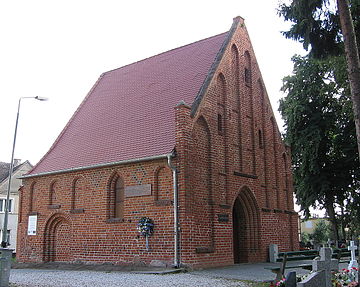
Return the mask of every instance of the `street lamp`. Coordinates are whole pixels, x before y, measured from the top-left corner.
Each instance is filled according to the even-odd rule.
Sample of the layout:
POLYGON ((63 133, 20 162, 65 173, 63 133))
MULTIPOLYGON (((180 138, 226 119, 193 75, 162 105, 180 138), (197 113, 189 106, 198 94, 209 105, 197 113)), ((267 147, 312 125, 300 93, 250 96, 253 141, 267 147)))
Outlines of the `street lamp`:
POLYGON ((41 101, 47 101, 48 99, 43 97, 39 97, 38 96, 34 97, 23 97, 19 98, 18 104, 16 121, 14 135, 13 142, 11 159, 9 173, 8 187, 7 191, 7 195, 5 203, 5 209, 3 227, 1 246, 3 248, 7 248, 9 244, 8 239, 8 229, 7 231, 8 226, 9 204, 10 194, 12 175, 13 171, 14 155, 16 140, 19 115, 21 100, 24 99, 35 99, 41 101))

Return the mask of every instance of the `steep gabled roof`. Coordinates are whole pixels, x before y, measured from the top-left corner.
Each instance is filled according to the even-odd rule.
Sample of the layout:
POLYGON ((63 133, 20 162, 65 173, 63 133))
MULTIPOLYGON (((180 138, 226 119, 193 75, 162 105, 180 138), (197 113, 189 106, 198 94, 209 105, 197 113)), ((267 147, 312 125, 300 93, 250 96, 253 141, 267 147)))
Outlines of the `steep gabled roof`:
POLYGON ((189 104, 192 104, 211 73, 219 53, 223 52, 224 46, 231 31, 184 46, 102 74, 46 155, 40 161, 29 174, 30 176, 97 166, 105 164, 168 154, 172 151, 175 145, 175 128, 174 107, 182 100, 189 104))

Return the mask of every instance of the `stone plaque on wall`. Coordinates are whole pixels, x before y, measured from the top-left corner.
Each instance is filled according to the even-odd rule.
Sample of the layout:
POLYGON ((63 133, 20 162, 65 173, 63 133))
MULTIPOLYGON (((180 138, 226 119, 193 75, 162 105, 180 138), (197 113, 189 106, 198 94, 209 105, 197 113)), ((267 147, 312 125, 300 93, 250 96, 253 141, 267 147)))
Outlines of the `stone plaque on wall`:
POLYGON ((28 218, 28 230, 27 234, 30 235, 36 235, 37 231, 37 217, 39 216, 35 215, 30 215, 28 218))
POLYGON ((147 196, 152 194, 152 189, 151 184, 141 184, 143 185, 139 185, 127 186, 125 188, 125 197, 132 197, 143 196, 147 196))

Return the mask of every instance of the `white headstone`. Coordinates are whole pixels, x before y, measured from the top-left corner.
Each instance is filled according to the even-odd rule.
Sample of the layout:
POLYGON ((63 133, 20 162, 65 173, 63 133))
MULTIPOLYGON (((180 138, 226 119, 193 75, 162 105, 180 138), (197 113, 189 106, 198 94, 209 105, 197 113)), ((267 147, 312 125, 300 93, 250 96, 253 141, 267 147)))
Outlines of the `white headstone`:
POLYGON ((353 267, 358 268, 358 263, 356 259, 356 253, 355 253, 358 248, 355 244, 354 241, 350 241, 350 246, 348 246, 348 249, 351 253, 351 259, 348 266, 348 270, 349 268, 350 272, 352 272, 356 273, 355 276, 357 277, 356 280, 358 280, 358 272, 357 271, 353 269, 353 267))
POLYGON ((326 247, 331 247, 331 240, 330 237, 327 241, 327 245, 329 245, 326 247))

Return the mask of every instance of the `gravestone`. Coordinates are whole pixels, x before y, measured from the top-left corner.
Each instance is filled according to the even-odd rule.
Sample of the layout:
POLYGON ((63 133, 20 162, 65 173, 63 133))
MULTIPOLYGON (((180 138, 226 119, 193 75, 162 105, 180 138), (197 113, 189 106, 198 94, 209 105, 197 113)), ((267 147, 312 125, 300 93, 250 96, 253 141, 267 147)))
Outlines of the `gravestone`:
POLYGON ((348 268, 350 271, 351 272, 355 273, 355 278, 357 282, 358 280, 358 272, 352 268, 358 268, 358 263, 356 259, 356 253, 355 253, 358 248, 355 244, 354 241, 350 241, 350 246, 348 246, 348 249, 351 253, 351 259, 349 263, 348 268))
POLYGON ((328 286, 323 284, 326 281, 325 270, 323 270, 313 273, 312 273, 305 279, 299 283, 298 282, 297 287, 319 287, 328 286))
POLYGON ((312 271, 315 273, 312 273, 304 280, 298 283, 298 287, 332 287, 331 276, 331 271, 338 271, 338 260, 332 258, 332 249, 328 247, 320 248, 320 259, 314 259, 312 262, 312 271))
POLYGON ((320 249, 320 260, 316 260, 314 259, 312 263, 312 267, 313 271, 320 271, 324 270, 325 272, 325 283, 324 287, 330 287, 332 286, 331 279, 331 271, 337 271, 338 269, 338 260, 336 259, 332 259, 332 249, 327 247, 320 249))
POLYGON ((331 247, 331 242, 332 242, 329 238, 327 241, 327 247, 331 247))
POLYGON ((285 287, 296 287, 297 285, 296 272, 294 271, 290 272, 289 272, 286 277, 285 283, 285 287))
POLYGON ((276 244, 270 244, 269 247, 269 261, 273 263, 276 263, 276 261, 278 258, 278 245, 276 244))
POLYGON ((348 269, 352 269, 350 268, 354 267, 358 268, 358 263, 356 259, 356 253, 355 253, 358 248, 354 243, 354 241, 350 241, 350 246, 348 246, 348 249, 351 253, 351 259, 349 264, 348 269))

